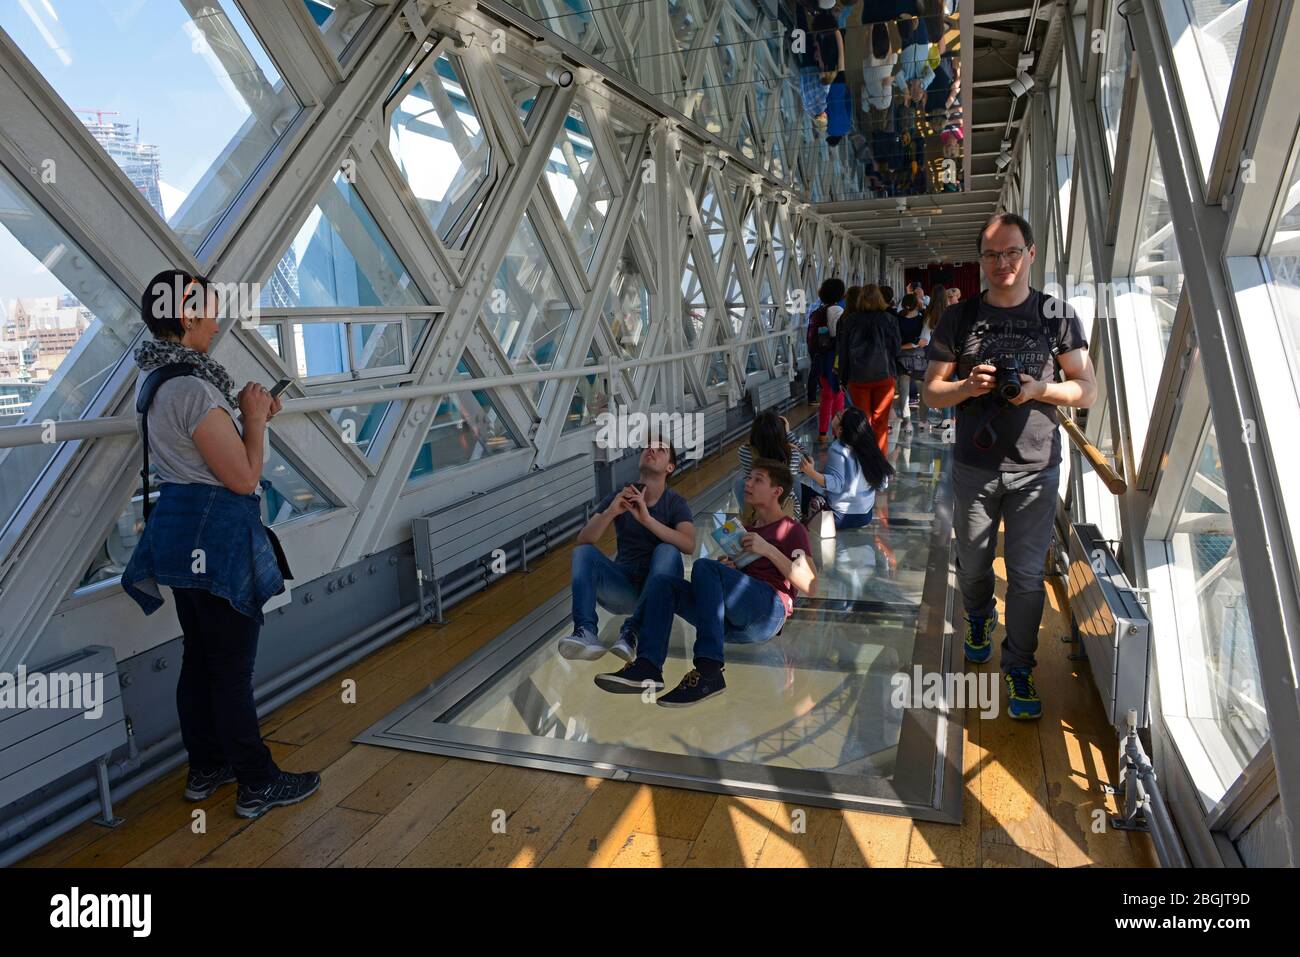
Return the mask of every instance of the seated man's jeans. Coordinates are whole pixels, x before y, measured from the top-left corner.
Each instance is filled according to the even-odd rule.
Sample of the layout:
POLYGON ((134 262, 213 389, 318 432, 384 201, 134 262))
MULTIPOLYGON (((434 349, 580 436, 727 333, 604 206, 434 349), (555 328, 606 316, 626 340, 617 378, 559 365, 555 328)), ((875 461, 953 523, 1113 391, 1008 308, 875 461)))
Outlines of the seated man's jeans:
POLYGON ((640 611, 639 602, 647 579, 656 574, 683 580, 684 568, 682 553, 673 545, 662 543, 656 546, 648 564, 619 563, 607 557, 593 544, 579 545, 572 554, 572 612, 574 631, 594 638, 598 636, 597 602, 612 614, 632 616, 624 626, 639 632, 640 611))
POLYGON ((661 670, 666 660, 674 613, 696 628, 694 660, 707 659, 721 664, 724 660, 723 642, 750 643, 766 641, 775 635, 785 621, 785 607, 775 589, 741 571, 710 559, 697 559, 693 564, 690 582, 664 575, 653 575, 647 580, 641 599, 638 656, 649 661, 661 670))

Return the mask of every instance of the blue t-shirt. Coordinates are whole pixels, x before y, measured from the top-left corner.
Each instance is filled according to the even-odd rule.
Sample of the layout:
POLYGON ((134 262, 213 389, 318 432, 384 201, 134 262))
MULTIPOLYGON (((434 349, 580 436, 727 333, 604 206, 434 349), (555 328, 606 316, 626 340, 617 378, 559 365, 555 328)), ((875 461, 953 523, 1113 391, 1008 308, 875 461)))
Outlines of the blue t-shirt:
MULTIPOLYGON (((614 519, 617 544, 616 563, 648 567, 654 548, 663 541, 638 521, 631 512, 624 512, 614 519)), ((693 522, 693 516, 685 497, 666 487, 663 494, 648 510, 652 517, 671 529, 684 522, 693 522)), ((621 487, 602 500, 598 506, 598 511, 605 511, 623 491, 621 487)))

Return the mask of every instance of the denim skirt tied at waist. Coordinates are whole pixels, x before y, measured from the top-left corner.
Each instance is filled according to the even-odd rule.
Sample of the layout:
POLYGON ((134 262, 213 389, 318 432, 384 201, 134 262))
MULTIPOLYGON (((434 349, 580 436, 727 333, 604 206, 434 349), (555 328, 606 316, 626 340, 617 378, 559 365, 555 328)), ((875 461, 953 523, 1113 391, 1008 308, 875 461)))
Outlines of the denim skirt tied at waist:
POLYGON ((163 604, 160 586, 201 589, 227 600, 236 611, 263 624, 262 606, 285 588, 285 578, 293 578, 276 537, 262 522, 258 496, 241 495, 216 485, 163 483, 142 535, 122 575, 122 588, 150 615, 163 604))

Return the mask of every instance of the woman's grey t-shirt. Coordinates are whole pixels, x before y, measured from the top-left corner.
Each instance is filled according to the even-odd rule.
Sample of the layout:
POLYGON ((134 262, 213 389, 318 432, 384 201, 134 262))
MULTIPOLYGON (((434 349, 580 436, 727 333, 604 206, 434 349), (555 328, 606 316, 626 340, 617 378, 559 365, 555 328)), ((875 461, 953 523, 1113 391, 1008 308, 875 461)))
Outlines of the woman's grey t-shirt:
MULTIPOLYGON (((221 392, 205 380, 195 376, 180 376, 163 383, 157 390, 149 411, 149 439, 151 464, 156 468, 156 483, 210 484, 220 486, 224 485, 208 467, 192 437, 195 429, 211 409, 218 408, 228 413, 232 411, 221 392)), ((142 373, 137 384, 137 396, 147 375, 142 373)), ((240 426, 235 422, 237 432, 240 426)))

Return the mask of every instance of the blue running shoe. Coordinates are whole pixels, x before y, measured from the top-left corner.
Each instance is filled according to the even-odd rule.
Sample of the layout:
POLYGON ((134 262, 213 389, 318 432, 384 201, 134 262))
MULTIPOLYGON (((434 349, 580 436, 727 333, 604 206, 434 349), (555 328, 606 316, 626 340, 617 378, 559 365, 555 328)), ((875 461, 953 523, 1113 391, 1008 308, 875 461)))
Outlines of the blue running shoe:
POLYGON ((1033 720, 1041 717, 1041 701, 1035 687, 1030 668, 1011 668, 1003 674, 1008 696, 1008 714, 1011 718, 1019 720, 1033 720))
POLYGON ((964 644, 964 652, 966 660, 975 664, 981 664, 987 662, 991 656, 992 644, 991 637, 997 624, 996 612, 986 619, 967 617, 964 644))

